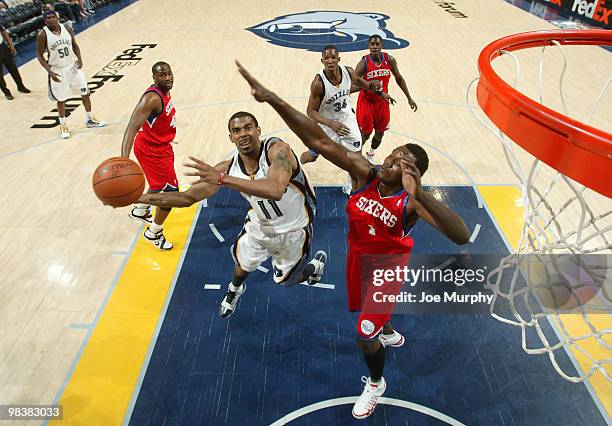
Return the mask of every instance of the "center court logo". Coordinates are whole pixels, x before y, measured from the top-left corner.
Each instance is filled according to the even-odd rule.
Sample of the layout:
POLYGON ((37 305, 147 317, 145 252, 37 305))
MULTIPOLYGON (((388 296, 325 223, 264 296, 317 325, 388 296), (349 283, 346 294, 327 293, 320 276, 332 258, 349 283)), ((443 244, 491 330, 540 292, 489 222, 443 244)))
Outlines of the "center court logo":
POLYGON ((319 52, 327 45, 336 45, 340 51, 347 52, 367 49, 367 40, 370 35, 377 34, 383 39, 385 49, 400 49, 409 46, 408 41, 397 37, 385 27, 389 16, 380 13, 366 12, 358 13, 338 11, 311 11, 307 12, 281 16, 246 29, 267 40, 274 45, 319 52))

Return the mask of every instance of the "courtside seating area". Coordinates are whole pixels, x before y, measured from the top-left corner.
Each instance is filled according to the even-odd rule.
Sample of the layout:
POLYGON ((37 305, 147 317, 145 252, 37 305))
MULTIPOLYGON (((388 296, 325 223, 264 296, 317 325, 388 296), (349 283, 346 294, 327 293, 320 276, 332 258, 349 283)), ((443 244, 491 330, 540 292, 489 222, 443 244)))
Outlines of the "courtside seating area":
MULTIPOLYGON (((83 12, 75 1, 73 4, 65 1, 23 0, 0 0, 0 23, 6 28, 15 44, 26 42, 36 37, 37 32, 43 27, 42 10, 50 7, 55 9, 59 14, 62 22, 74 20, 80 20, 92 15, 87 9, 83 12), (74 12, 72 15, 68 15, 67 7, 72 7, 74 12)), ((85 8, 89 7, 91 11, 107 4, 113 0, 89 0, 84 3, 85 8)))

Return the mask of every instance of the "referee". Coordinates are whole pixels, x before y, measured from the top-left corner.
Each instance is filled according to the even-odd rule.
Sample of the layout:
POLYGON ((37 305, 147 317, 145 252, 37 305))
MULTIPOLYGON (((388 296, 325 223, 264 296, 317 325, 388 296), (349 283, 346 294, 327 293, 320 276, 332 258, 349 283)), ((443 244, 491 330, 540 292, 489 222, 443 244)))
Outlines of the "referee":
POLYGON ((30 93, 31 91, 25 87, 17 67, 13 58, 17 53, 15 48, 9 36, 4 27, 0 24, 0 88, 8 100, 15 99, 7 87, 3 75, 3 65, 5 66, 11 75, 17 86, 17 91, 24 93, 30 93))

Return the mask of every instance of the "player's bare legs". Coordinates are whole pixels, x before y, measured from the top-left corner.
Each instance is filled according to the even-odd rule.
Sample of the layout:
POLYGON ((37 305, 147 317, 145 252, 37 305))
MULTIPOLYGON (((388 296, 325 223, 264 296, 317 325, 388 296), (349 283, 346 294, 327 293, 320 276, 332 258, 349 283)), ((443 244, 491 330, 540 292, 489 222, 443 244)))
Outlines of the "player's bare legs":
MULTIPOLYGON (((380 131, 375 130, 374 135, 372 139, 370 150, 366 154, 366 159, 371 162, 373 162, 376 148, 377 150, 382 143, 382 139, 385 133, 380 131)), ((370 134, 366 135, 363 135, 363 144, 369 138, 370 134)))
POLYGON ((70 134, 67 125, 65 121, 65 102, 61 101, 57 101, 57 107, 59 119, 60 127, 60 134, 61 138, 66 139, 70 137, 70 134))
POLYGON ((364 390, 355 404, 353 408, 353 417, 360 419, 368 417, 374 409, 377 401, 386 390, 386 383, 383 377, 383 373, 385 362, 385 348, 379 339, 367 340, 357 337, 356 341, 359 348, 363 354, 370 374, 369 378, 361 378, 365 383, 364 390))
POLYGON ((233 273, 232 281, 229 283, 227 292, 220 304, 219 313, 222 318, 227 318, 235 311, 238 300, 246 290, 245 280, 249 274, 249 272, 245 271, 236 264, 233 273))
POLYGON ((92 109, 91 101, 89 95, 82 96, 82 101, 87 114, 86 126, 90 128, 95 127, 103 127, 106 122, 98 120, 93 116, 92 109))

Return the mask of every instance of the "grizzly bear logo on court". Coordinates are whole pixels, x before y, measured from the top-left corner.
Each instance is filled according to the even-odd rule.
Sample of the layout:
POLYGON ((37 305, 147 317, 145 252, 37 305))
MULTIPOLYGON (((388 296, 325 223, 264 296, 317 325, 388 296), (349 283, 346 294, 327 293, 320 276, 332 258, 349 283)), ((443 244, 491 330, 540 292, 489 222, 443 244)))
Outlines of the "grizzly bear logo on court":
POLYGON ((384 49, 397 49, 404 48, 409 45, 408 41, 397 37, 386 28, 386 21, 390 16, 378 13, 366 12, 358 13, 338 11, 312 11, 301 13, 281 16, 249 28, 248 30, 276 45, 310 51, 320 52, 327 45, 334 45, 342 52, 366 50, 368 37, 375 34, 380 36, 384 41, 384 49))

